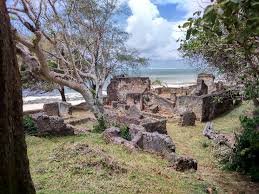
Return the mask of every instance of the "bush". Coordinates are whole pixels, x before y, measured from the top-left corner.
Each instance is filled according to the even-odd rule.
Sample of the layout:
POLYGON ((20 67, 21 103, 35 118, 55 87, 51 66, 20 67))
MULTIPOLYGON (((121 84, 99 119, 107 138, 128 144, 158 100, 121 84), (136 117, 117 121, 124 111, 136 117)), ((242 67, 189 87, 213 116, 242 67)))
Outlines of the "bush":
POLYGON ((107 130, 107 125, 108 127, 106 120, 105 121, 104 117, 101 117, 97 119, 97 124, 93 126, 93 132, 96 133, 101 133, 105 131, 106 128, 107 130))
POLYGON ((129 141, 131 141, 131 136, 129 132, 129 128, 126 126, 124 126, 120 128, 120 133, 121 137, 129 141))
POLYGON ((259 181, 259 132, 256 128, 259 124, 259 116, 258 116, 254 118, 242 117, 240 119, 242 126, 244 129, 242 133, 236 137, 236 143, 235 148, 232 154, 232 161, 227 162, 227 166, 231 169, 234 170, 250 175, 253 181, 259 181))
POLYGON ((37 128, 35 123, 31 117, 29 116, 24 116, 23 119, 23 125, 25 133, 32 135, 37 133, 37 128))

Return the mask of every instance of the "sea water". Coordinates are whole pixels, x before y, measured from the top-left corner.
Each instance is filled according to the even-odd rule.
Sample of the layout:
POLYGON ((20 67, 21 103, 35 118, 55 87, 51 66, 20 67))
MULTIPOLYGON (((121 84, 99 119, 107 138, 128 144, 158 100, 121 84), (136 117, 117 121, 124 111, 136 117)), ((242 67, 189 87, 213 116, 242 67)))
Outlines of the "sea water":
MULTIPOLYGON (((178 68, 156 68, 149 67, 127 72, 130 76, 142 76, 149 77, 154 84, 160 82, 163 86, 174 87, 178 87, 190 85, 194 84, 196 81, 198 72, 193 69, 189 68, 182 69, 178 68)), ((35 104, 41 104, 37 108, 41 108, 44 103, 59 101, 61 100, 60 93, 56 91, 45 93, 41 92, 33 93, 27 90, 23 90, 23 97, 24 105, 25 109, 36 109, 35 104), (35 106, 32 106, 33 103, 35 106)), ((68 88, 65 88, 66 97, 69 102, 82 102, 83 100, 82 96, 78 93, 68 88)), ((103 93, 106 94, 106 89, 105 87, 103 93)), ((109 81, 105 85, 107 86, 109 81)))

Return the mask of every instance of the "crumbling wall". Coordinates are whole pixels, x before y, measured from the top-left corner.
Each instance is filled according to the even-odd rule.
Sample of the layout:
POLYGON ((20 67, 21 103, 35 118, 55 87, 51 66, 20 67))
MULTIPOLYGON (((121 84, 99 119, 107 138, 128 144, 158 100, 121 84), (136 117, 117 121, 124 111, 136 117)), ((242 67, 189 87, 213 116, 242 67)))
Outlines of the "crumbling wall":
POLYGON ((216 86, 214 81, 215 79, 214 75, 213 74, 201 73, 199 74, 198 75, 197 80, 197 84, 200 85, 202 81, 203 80, 206 85, 207 87, 208 85, 208 94, 210 94, 214 91, 216 90, 216 86))
POLYGON ((145 92, 145 98, 148 98, 150 102, 148 102, 156 105, 158 105, 160 111, 161 110, 166 112, 173 113, 174 111, 175 103, 174 103, 169 100, 151 92, 147 92, 146 94, 145 92))
POLYGON ((125 102, 128 93, 143 93, 150 90, 151 84, 150 79, 147 77, 117 77, 113 78, 107 88, 107 93, 108 97, 107 102, 109 105, 112 101, 116 101, 125 102))
POLYGON ((177 96, 181 96, 190 95, 193 90, 196 89, 197 85, 191 85, 191 86, 175 88, 176 87, 163 87, 155 88, 154 91, 155 93, 164 97, 166 97, 170 99, 171 94, 175 94, 177 96))
POLYGON ((127 93, 126 96, 126 104, 129 106, 133 106, 133 105, 137 107, 139 110, 143 110, 144 106, 143 108, 143 93, 127 93))
POLYGON ((218 93, 201 96, 182 96, 177 98, 176 107, 178 114, 180 114, 186 111, 190 111, 194 112, 198 120, 203 121, 208 121, 232 109, 234 105, 231 96, 228 91, 224 91, 218 93))

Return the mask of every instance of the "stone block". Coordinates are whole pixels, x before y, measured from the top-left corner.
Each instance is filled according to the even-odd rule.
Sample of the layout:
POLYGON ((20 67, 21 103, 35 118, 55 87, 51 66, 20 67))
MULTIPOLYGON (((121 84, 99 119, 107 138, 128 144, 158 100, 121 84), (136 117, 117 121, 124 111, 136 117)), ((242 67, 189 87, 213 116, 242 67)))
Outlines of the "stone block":
POLYGON ((72 105, 70 103, 64 102, 55 102, 53 103, 48 103, 43 105, 43 111, 49 116, 64 116, 71 115, 72 113, 72 105))
POLYGON ((40 136, 56 135, 59 136, 70 135, 74 135, 74 128, 70 125, 65 124, 63 119, 61 117, 55 116, 50 116, 46 115, 43 113, 40 113, 32 115, 32 119, 33 119, 36 125, 37 129, 37 135, 40 136))
POLYGON ((196 117, 196 116, 194 112, 185 111, 187 112, 182 113, 180 116, 180 118, 179 125, 184 126, 193 126, 195 125, 196 117))

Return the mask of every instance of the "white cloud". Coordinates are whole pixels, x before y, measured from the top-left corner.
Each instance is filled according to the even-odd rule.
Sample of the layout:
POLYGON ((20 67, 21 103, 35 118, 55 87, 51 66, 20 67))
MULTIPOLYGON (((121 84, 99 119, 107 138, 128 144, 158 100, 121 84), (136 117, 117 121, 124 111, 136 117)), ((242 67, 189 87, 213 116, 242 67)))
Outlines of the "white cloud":
POLYGON ((198 10, 202 10, 211 0, 196 0, 192 1, 188 0, 121 0, 121 2, 127 2, 132 14, 127 20, 127 25, 126 30, 131 36, 129 40, 128 39, 128 44, 130 47, 138 49, 145 57, 156 60, 172 60, 180 58, 180 56, 177 50, 179 46, 177 40, 185 34, 177 27, 181 24, 186 21, 186 18, 192 16, 193 13, 198 10), (177 4, 177 9, 187 12, 186 13, 184 20, 175 22, 168 21, 166 18, 161 17, 158 9, 156 5, 159 4, 167 4, 169 3, 177 4))
POLYGON ((170 22, 164 18, 160 16, 158 8, 149 0, 129 0, 128 3, 129 7, 132 11, 132 15, 128 18, 126 31, 131 34, 131 36, 128 42, 129 46, 140 50, 143 55, 152 59, 159 59, 164 60, 180 58, 178 54, 177 49, 179 45, 176 41, 183 33, 179 31, 178 26, 181 22, 170 22))

